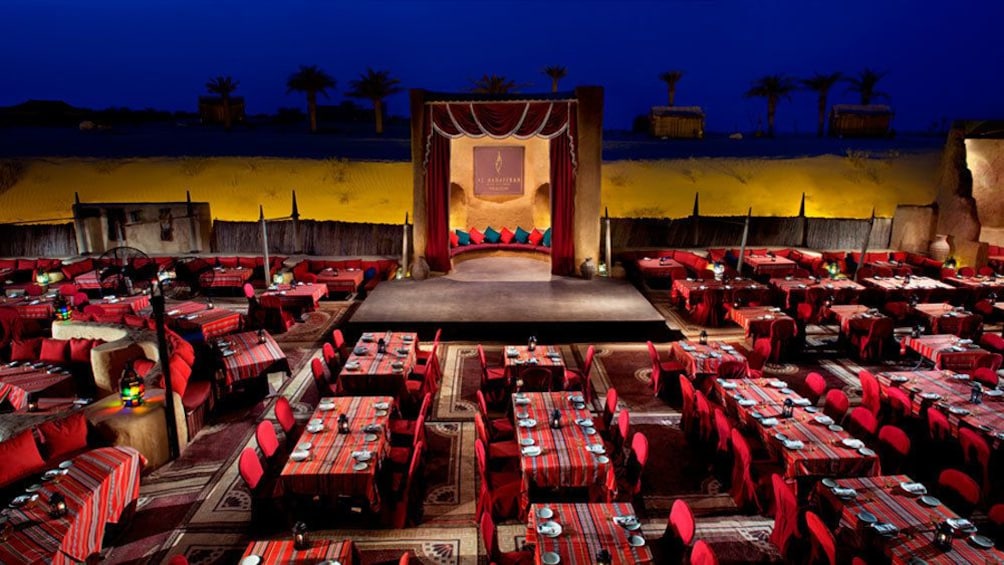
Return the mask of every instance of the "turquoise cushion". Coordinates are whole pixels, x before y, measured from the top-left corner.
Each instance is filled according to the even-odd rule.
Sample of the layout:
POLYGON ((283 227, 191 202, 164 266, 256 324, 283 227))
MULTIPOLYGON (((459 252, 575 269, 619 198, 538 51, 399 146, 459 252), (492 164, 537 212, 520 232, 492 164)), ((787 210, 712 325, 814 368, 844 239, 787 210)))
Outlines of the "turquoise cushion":
POLYGON ((518 243, 524 244, 528 243, 529 233, 521 227, 517 227, 514 240, 518 243))
POLYGON ((501 238, 501 233, 495 230, 491 227, 487 227, 484 232, 484 242, 489 243, 496 244, 500 242, 501 238))
POLYGON ((550 247, 551 245, 551 228, 548 228, 544 233, 542 241, 542 245, 546 247, 550 247))
POLYGON ((470 236, 467 232, 463 230, 457 229, 455 231, 458 237, 460 247, 461 246, 466 246, 471 244, 471 240, 470 236))

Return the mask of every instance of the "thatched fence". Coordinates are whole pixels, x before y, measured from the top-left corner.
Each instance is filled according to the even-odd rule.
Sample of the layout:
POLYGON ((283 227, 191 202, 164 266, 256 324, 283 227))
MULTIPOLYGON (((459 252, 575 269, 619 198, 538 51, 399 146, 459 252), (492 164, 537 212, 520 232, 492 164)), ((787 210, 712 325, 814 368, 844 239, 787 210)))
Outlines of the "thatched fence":
MULTIPOLYGON (((332 221, 299 220, 299 246, 296 240, 297 227, 292 219, 266 221, 270 253, 290 254, 300 252, 310 255, 388 255, 399 256, 402 252, 402 224, 355 223, 332 221)), ((261 222, 236 222, 215 220, 213 224, 211 245, 214 253, 262 253, 261 222)))
POLYGON ((66 257, 78 254, 75 232, 73 223, 64 223, 60 224, 0 224, 0 257, 66 257))

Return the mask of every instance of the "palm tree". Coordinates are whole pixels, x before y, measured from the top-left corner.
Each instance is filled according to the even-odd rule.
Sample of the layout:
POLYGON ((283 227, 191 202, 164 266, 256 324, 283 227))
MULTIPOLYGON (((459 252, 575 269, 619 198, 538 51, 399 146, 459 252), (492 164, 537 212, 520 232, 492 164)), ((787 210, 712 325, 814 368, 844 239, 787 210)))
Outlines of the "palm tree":
POLYGON ((886 74, 885 72, 879 72, 866 68, 855 77, 847 78, 850 85, 849 91, 860 94, 860 105, 871 105, 872 99, 887 98, 889 97, 887 93, 876 90, 876 86, 879 80, 883 78, 886 74))
POLYGON ((676 70, 664 72, 659 75, 659 79, 666 83, 667 87, 668 101, 668 106, 674 107, 677 82, 681 79, 684 74, 682 71, 676 70))
POLYGON ((566 67, 558 65, 547 66, 543 69, 543 73, 551 79, 552 83, 552 92, 557 92, 558 90, 559 81, 563 78, 567 76, 567 71, 566 67))
POLYGON ((472 81, 471 92, 482 94, 505 94, 516 93, 520 89, 528 85, 526 84, 518 84, 502 75, 486 74, 479 79, 472 81))
POLYGON ((783 98, 790 99, 790 93, 796 89, 796 85, 792 78, 783 75, 767 75, 756 80, 751 87, 745 94, 746 98, 755 97, 762 97, 767 99, 767 111, 768 133, 768 137, 774 137, 774 128, 776 108, 779 101, 783 98))
POLYGON ((841 73, 837 72, 829 74, 816 73, 811 77, 800 81, 803 87, 818 94, 818 113, 817 136, 822 138, 824 134, 828 94, 830 90, 842 77, 841 73))
POLYGON ((366 72, 360 75, 359 79, 350 81, 349 84, 352 90, 346 94, 351 97, 366 99, 372 102, 375 115, 375 130, 377 134, 383 134, 383 100, 387 97, 401 91, 400 80, 390 77, 390 71, 375 71, 369 67, 366 72))
POLYGON ((210 79, 205 85, 208 92, 221 96, 224 113, 224 127, 228 132, 231 128, 232 122, 230 98, 231 93, 235 91, 239 84, 239 81, 235 81, 229 76, 221 76, 210 79))
POLYGON ((324 71, 315 65, 301 65, 298 71, 290 76, 287 81, 287 94, 294 91, 306 93, 310 126, 310 131, 314 134, 317 130, 317 93, 323 94, 327 98, 326 90, 335 88, 336 81, 324 71))

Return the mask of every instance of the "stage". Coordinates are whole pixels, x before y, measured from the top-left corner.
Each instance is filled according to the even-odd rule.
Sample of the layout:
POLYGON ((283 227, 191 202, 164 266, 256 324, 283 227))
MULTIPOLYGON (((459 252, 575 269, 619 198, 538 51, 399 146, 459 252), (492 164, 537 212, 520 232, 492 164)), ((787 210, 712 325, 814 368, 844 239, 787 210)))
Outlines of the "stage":
POLYGON ((352 332, 377 331, 390 329, 419 331, 423 339, 430 339, 436 328, 443 328, 444 339, 524 342, 530 334, 543 343, 668 340, 671 336, 665 320, 631 284, 622 280, 599 278, 590 281, 549 275, 550 263, 532 259, 508 257, 487 257, 458 262, 452 274, 423 281, 404 280, 382 282, 371 292, 349 320, 349 328, 352 332))

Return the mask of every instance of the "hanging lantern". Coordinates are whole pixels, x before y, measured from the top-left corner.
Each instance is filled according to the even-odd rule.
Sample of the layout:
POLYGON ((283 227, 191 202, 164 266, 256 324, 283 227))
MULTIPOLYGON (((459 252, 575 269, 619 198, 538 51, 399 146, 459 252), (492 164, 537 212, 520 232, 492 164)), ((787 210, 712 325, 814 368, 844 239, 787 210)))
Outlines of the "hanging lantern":
POLYGON ((699 343, 702 345, 707 345, 708 341, 708 335, 707 331, 703 330, 702 330, 699 335, 699 343))
POLYGON ((974 381, 972 384, 970 402, 973 404, 981 404, 982 402, 983 392, 981 383, 974 381))
POLYGON ((36 275, 36 283, 42 286, 47 286, 50 282, 50 276, 48 272, 38 272, 36 275))
POLYGON ((349 420, 347 415, 343 413, 338 416, 338 433, 343 434, 349 434, 350 430, 349 420))
POLYGON ((793 418, 794 401, 790 398, 786 398, 784 401, 782 411, 782 416, 785 418, 793 418))
POLYGON ((550 425, 551 429, 559 429, 561 426, 561 413, 559 409, 554 409, 551 414, 550 425))
POLYGON ((934 542, 936 546, 944 551, 949 551, 952 547, 954 532, 951 526, 947 521, 940 522, 936 528, 934 542))
POLYGON ((66 515, 67 509, 65 498, 61 493, 53 493, 49 498, 49 513, 52 518, 60 518, 66 515))
POLYGON ((120 383, 120 396, 124 407, 136 407, 144 404, 145 385, 144 380, 138 375, 133 367, 131 360, 123 371, 120 383))
POLYGON ((304 550, 310 548, 306 523, 299 521, 293 525, 292 533, 294 546, 295 550, 304 550))

